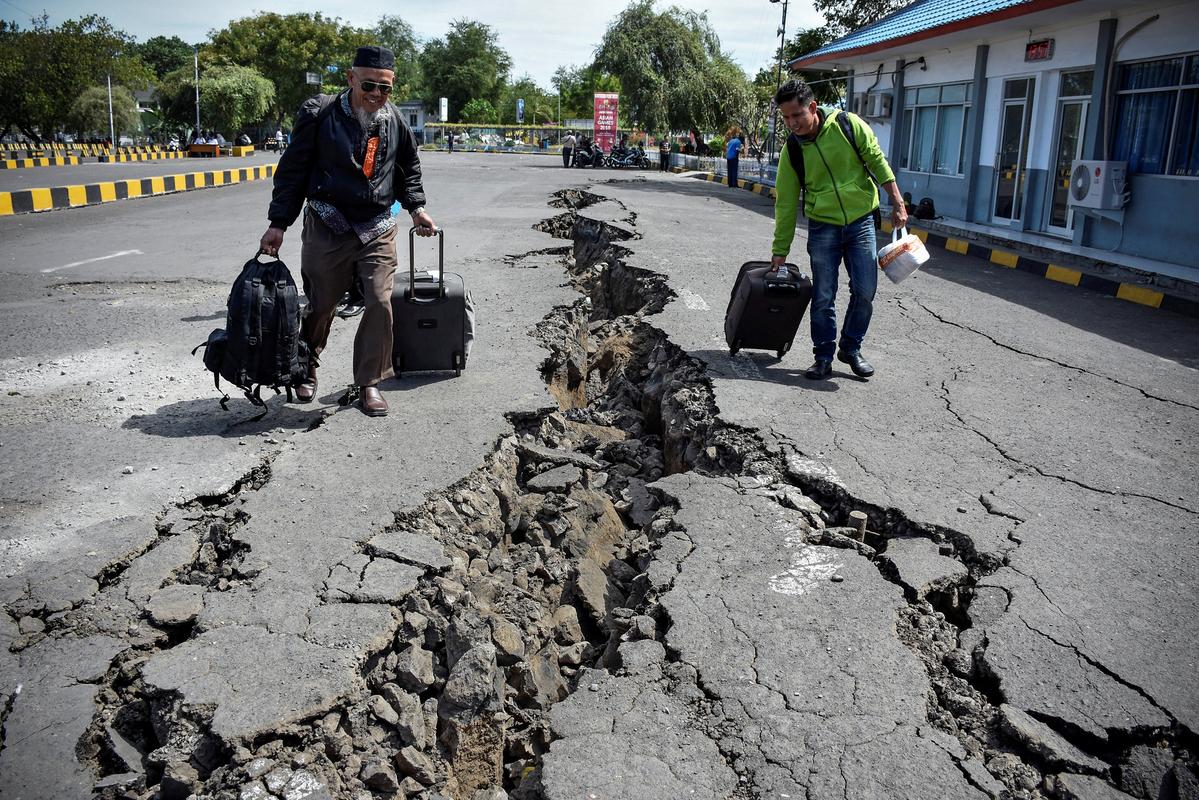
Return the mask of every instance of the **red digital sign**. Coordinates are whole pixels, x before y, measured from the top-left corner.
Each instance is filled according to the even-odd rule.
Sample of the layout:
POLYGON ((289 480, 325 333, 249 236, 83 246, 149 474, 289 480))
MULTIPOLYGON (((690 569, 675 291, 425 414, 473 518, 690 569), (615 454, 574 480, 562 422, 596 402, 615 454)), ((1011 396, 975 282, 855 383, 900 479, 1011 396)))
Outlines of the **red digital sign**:
POLYGON ((1026 44, 1025 57, 1025 62, 1048 60, 1053 58, 1055 40, 1051 38, 1047 39, 1029 42, 1026 44))
POLYGON ((615 93, 595 93, 594 98, 594 138, 597 145, 606 152, 610 152, 615 142, 617 131, 618 101, 619 95, 615 93))

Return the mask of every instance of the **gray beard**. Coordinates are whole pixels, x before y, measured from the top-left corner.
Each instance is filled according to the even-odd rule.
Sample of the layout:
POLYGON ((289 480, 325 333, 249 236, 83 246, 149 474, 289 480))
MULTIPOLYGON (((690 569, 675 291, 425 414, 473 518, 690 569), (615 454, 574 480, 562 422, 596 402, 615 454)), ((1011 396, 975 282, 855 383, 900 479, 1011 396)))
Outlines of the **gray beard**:
POLYGON ((386 104, 374 113, 369 113, 364 109, 351 105, 354 114, 364 133, 368 133, 374 124, 379 121, 384 117, 386 110, 386 104))

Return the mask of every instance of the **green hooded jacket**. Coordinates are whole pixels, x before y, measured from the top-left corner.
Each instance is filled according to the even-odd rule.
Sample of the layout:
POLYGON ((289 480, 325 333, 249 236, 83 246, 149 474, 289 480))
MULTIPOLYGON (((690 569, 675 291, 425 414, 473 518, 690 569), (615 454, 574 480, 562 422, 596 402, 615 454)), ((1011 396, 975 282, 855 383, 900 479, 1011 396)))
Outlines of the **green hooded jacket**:
MULTIPOLYGON (((846 225, 870 213, 879 206, 878 190, 836 121, 840 109, 820 107, 819 112, 822 119, 821 126, 815 137, 800 137, 807 184, 804 214, 810 220, 837 225, 846 225)), ((788 150, 785 146, 781 153, 776 180, 775 229, 772 248, 773 255, 784 256, 789 253, 794 236, 799 200, 802 194, 797 173, 791 165, 788 150)), ((857 144, 871 172, 881 184, 895 181, 894 175, 871 128, 855 115, 849 115, 857 144)))

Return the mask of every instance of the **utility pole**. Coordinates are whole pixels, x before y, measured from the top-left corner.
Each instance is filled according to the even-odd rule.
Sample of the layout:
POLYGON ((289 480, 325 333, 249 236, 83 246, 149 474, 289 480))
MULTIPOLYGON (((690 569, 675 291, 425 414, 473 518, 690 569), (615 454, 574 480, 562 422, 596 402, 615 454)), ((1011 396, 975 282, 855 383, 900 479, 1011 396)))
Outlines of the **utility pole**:
POLYGON ((115 131, 112 104, 111 76, 107 75, 108 105, 110 124, 110 138, 112 142, 112 149, 111 153, 115 155, 118 142, 115 136, 115 131))
MULTIPOLYGON (((782 3, 782 23, 778 31, 780 39, 776 77, 776 94, 781 85, 781 81, 785 43, 786 20, 788 5, 788 0, 768 0, 773 4, 782 3)), ((772 98, 771 109, 769 161, 773 165, 774 159, 776 136, 778 128, 778 110, 772 98)))
POLYGON ((194 75, 195 97, 195 113, 196 117, 195 130, 193 137, 200 131, 200 98, 198 82, 198 47, 194 49, 194 75))

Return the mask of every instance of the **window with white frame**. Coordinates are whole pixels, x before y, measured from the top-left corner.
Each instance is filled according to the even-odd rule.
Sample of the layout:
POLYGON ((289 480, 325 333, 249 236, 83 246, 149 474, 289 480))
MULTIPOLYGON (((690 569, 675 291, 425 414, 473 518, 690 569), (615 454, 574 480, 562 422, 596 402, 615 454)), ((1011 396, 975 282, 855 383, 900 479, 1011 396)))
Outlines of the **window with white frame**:
POLYGON ((1116 84, 1117 94, 1113 124, 1113 159, 1127 162, 1130 172, 1193 177, 1199 176, 1199 53, 1156 60, 1119 64, 1116 84))
POLYGON ((900 167, 913 172, 952 175, 962 175, 965 150, 965 136, 972 100, 972 85, 967 83, 938 86, 924 86, 906 89, 903 128, 906 135, 906 145, 901 154, 900 167))

